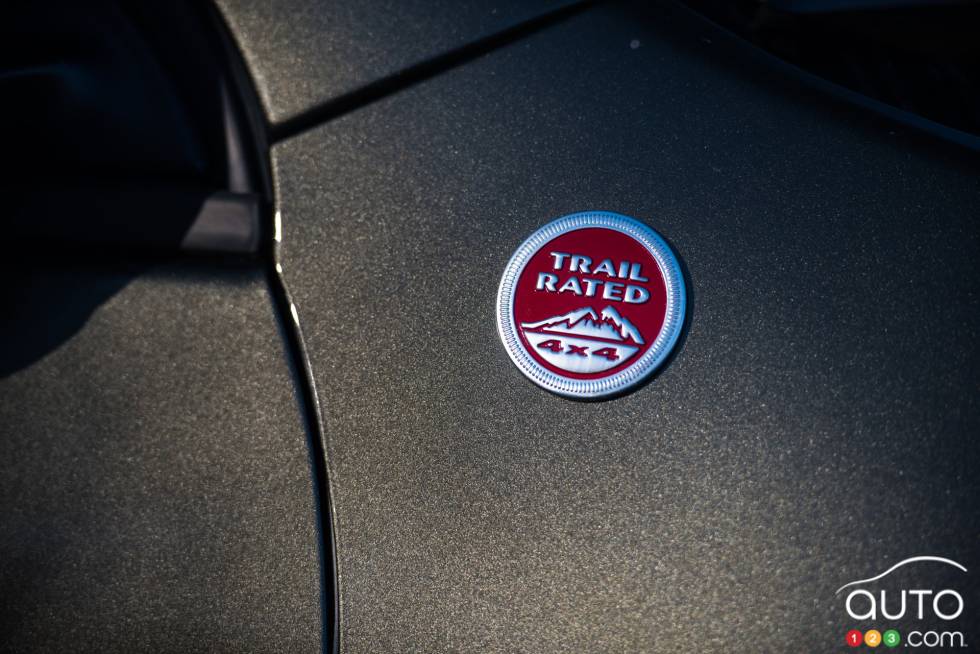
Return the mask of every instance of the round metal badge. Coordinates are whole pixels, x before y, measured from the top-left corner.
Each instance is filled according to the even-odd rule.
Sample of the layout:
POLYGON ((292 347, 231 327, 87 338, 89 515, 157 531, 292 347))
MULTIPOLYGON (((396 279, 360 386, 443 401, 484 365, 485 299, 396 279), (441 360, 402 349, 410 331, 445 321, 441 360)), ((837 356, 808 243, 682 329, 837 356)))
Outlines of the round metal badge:
POLYGON ((510 358, 525 375, 541 387, 561 395, 577 398, 597 398, 620 393, 639 383, 665 361, 678 339, 683 325, 686 302, 683 276, 678 260, 665 241, 649 227, 627 216, 601 210, 566 215, 540 228, 521 245, 507 265, 497 295, 497 327, 510 358))

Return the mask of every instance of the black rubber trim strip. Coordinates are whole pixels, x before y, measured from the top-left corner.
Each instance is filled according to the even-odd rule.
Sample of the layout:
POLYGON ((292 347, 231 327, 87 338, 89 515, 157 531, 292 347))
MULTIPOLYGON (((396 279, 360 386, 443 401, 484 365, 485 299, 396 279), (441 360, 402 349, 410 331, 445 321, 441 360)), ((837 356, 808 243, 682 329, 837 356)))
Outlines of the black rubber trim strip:
POLYGON ((270 266, 267 272, 272 293, 284 330, 295 373, 299 381, 298 387, 308 429, 311 463, 316 491, 317 529, 320 536, 320 551, 323 652, 339 653, 339 628, 340 624, 335 533, 336 514, 329 488, 322 414, 309 357, 297 312, 285 281, 281 264, 279 241, 272 240, 270 266))
POLYGON ((321 605, 321 640, 323 652, 337 654, 339 650, 339 610, 335 537, 335 512, 330 493, 322 415, 308 353, 296 310, 284 278, 281 262, 279 221, 275 211, 268 134, 269 128, 256 90, 245 66, 244 58, 219 11, 211 3, 207 3, 207 14, 220 38, 231 77, 246 122, 245 147, 251 146, 252 151, 248 153, 256 164, 258 179, 253 181, 263 196, 262 215, 269 229, 264 232, 265 239, 260 253, 265 261, 268 283, 285 338, 287 351, 295 378, 301 406, 307 430, 319 542, 321 605))
POLYGON ((287 139, 422 82, 461 66, 493 51, 560 23, 596 4, 597 0, 585 0, 542 15, 411 66, 309 109, 283 122, 270 126, 269 139, 273 144, 287 139))

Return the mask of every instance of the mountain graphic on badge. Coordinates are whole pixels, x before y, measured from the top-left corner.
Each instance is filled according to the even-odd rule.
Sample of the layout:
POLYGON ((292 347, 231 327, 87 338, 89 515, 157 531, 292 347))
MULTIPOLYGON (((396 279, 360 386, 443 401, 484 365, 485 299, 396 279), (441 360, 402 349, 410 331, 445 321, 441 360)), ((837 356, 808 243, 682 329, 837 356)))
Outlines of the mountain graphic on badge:
POLYGON ((532 322, 524 322, 520 324, 523 336, 538 355, 557 368, 570 372, 584 374, 601 372, 622 364, 634 355, 645 342, 637 327, 610 305, 598 313, 590 306, 564 314, 532 322))

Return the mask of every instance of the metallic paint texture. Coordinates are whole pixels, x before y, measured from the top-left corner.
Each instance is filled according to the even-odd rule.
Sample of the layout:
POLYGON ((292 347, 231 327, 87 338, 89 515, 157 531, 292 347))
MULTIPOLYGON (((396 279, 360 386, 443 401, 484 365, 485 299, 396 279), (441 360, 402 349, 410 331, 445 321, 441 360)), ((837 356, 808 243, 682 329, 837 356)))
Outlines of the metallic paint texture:
POLYGON ((975 157, 824 95, 717 28, 667 3, 606 5, 274 147, 285 274, 300 311, 321 402, 337 526, 342 652, 763 651, 832 650, 849 626, 832 593, 846 580, 921 551, 936 552, 977 568, 980 404, 978 389, 978 165, 975 157), (631 215, 652 216, 688 268, 690 328, 680 352, 653 383, 610 403, 576 403, 539 391, 511 365, 493 330, 495 284, 514 247, 548 217, 600 206, 631 215))
POLYGON ((571 0, 506 0, 467 2, 448 0, 347 0, 326 2, 321 0, 285 0, 274 2, 259 0, 217 0, 218 5, 236 36, 271 122, 281 123, 312 107, 353 91, 380 78, 394 74, 415 64, 558 8, 572 4, 571 0))
POLYGON ((38 331, 52 328, 80 303, 92 300, 89 312, 75 332, 41 358, 0 380, 0 651, 134 652, 139 651, 320 651, 321 635, 318 542, 309 452, 293 379, 263 274, 251 267, 173 263, 148 266, 141 272, 112 264, 52 265, 37 270, 4 268, 6 284, 25 283, 30 300, 6 305, 5 334, 13 321, 29 321, 38 331), (70 301, 43 290, 72 288, 70 301))

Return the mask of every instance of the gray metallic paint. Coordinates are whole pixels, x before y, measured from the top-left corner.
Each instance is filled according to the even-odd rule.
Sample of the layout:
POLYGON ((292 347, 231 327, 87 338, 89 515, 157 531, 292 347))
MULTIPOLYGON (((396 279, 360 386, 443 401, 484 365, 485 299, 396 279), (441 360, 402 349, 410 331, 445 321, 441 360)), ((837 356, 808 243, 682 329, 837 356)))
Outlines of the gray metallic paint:
POLYGON ((264 275, 254 267, 185 263, 146 265, 48 265, 34 270, 4 268, 6 284, 24 283, 23 301, 6 303, 5 335, 16 321, 34 321, 34 329, 50 329, 82 303, 89 302, 88 314, 43 357, 0 378, 0 584, 0 651, 134 652, 139 651, 318 651, 321 647, 321 597, 317 521, 306 432, 264 275), (71 289, 72 301, 62 301, 51 289, 71 289))
MULTIPOLYGON (((0 651, 309 651, 330 649, 321 620, 330 607, 314 486, 304 390, 286 347, 304 341, 320 403, 335 522, 343 652, 784 651, 839 649, 848 624, 833 590, 915 554, 944 555, 977 569, 978 480, 978 183, 977 158, 830 97, 685 11, 658 2, 604 4, 449 71, 275 146, 273 156, 284 243, 275 254, 302 322, 302 335, 277 322, 267 278, 256 264, 179 263, 129 266, 90 261, 7 263, 5 279, 15 290, 4 347, 20 351, 0 371, 0 651), (507 260, 526 235, 552 218, 583 209, 610 209, 639 217, 666 236, 686 267, 690 321, 675 356, 650 382, 631 395, 603 403, 572 403, 533 386, 509 361, 494 330, 494 293, 507 260)), ((565 3, 461 7, 454 3, 266 3, 220 0, 275 124, 358 87, 565 3)), ((974 572, 965 584, 968 638, 976 639, 978 584, 974 572)))
POLYGON ((936 553, 976 567, 978 407, 976 160, 942 143, 912 134, 819 93, 711 26, 667 4, 643 9, 617 4, 600 8, 273 147, 286 279, 300 310, 322 408, 337 537, 342 651, 688 651, 693 636, 704 650, 826 651, 839 645, 849 624, 833 594, 839 584, 917 553, 936 553), (527 382, 510 363, 494 332, 494 291, 507 260, 526 235, 555 216, 585 209, 608 209, 639 217, 668 238, 688 268, 692 303, 689 333, 677 357, 642 390, 611 402, 585 405, 557 398, 527 382))
POLYGON ((264 106, 272 123, 281 123, 318 104, 477 39, 512 26, 559 7, 572 4, 571 0, 503 0, 468 2, 448 0, 346 0, 326 2, 319 0, 284 0, 274 3, 251 0, 217 0, 217 4, 238 40, 264 106))

